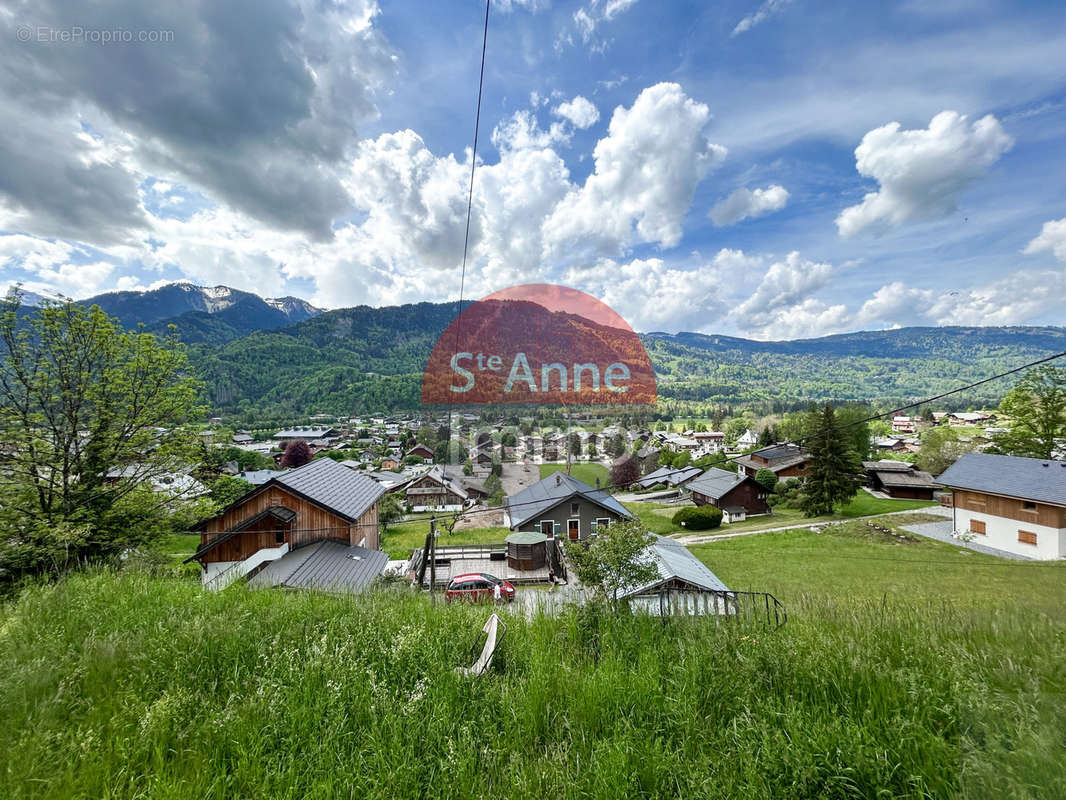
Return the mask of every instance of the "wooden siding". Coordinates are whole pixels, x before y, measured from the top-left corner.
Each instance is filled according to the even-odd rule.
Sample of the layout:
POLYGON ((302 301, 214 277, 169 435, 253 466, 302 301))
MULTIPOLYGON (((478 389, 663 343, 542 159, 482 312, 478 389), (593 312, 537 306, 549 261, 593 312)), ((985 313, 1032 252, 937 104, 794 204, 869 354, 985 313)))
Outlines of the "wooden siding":
POLYGON ((1005 497, 969 490, 955 489, 953 492, 955 508, 962 509, 1053 528, 1066 528, 1066 509, 1042 503, 1033 503, 1034 509, 1023 508, 1026 501, 1019 498, 1005 497))
MULTIPOLYGON (((376 502, 354 523, 277 486, 271 486, 207 522, 201 537, 201 547, 273 506, 282 506, 296 512, 296 517, 285 526, 285 541, 295 547, 325 538, 353 545, 361 545, 370 549, 379 549, 377 506, 376 502)), ((268 516, 254 525, 252 531, 239 534, 205 554, 201 560, 203 563, 242 560, 260 549, 277 546, 275 534, 279 522, 268 516)))
POLYGON ((695 505, 712 505, 720 508, 733 507, 743 507, 747 514, 753 515, 769 513, 770 508, 765 498, 767 492, 765 488, 751 480, 746 480, 739 484, 717 500, 708 497, 694 490, 692 492, 692 498, 695 505))

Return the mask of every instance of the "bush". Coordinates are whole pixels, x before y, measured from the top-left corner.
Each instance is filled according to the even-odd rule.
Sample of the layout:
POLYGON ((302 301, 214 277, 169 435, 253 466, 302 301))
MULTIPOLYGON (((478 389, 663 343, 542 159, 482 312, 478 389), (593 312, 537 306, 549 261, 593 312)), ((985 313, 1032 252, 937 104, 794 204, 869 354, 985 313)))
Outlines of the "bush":
POLYGON ((723 516, 722 510, 713 506, 699 506, 695 507, 685 507, 676 512, 672 519, 673 524, 688 530, 700 531, 713 529, 720 526, 723 516))
POLYGON ((771 470, 766 468, 761 468, 755 473, 754 480, 766 489, 772 491, 775 487, 778 481, 777 475, 771 470))

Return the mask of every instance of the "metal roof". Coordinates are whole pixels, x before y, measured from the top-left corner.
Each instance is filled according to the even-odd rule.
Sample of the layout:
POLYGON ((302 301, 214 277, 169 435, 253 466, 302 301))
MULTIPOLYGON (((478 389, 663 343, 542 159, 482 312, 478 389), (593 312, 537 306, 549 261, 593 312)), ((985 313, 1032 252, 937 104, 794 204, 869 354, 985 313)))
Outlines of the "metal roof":
POLYGON ((269 562, 266 567, 247 582, 249 586, 265 587, 273 586, 341 593, 356 593, 362 590, 382 573, 388 561, 387 553, 327 540, 293 550, 279 559, 269 562))
POLYGON ((937 485, 933 477, 930 473, 916 470, 907 472, 891 470, 887 471, 876 471, 877 477, 885 487, 929 488, 934 490, 937 485))
POLYGON ((321 458, 313 461, 302 467, 275 476, 271 481, 290 489, 342 516, 355 521, 385 492, 385 487, 368 477, 352 470, 328 458, 321 458))
POLYGON ((537 544, 547 541, 547 536, 542 533, 529 531, 531 532, 517 532, 509 534, 505 539, 506 543, 519 544, 537 544))
POLYGON ((284 430, 279 431, 272 436, 276 439, 281 438, 303 439, 308 440, 324 438, 334 429, 327 427, 320 427, 318 428, 300 428, 284 430))
POLYGON ((646 557, 652 559, 659 571, 659 577, 653 581, 631 589, 626 589, 621 594, 622 598, 646 593, 671 580, 680 580, 702 589, 718 591, 729 591, 727 586, 701 561, 683 545, 675 540, 653 534, 654 539, 645 551, 646 557))
POLYGON ((705 471, 702 475, 690 482, 688 486, 689 490, 714 499, 719 499, 747 479, 745 475, 711 467, 705 471))
POLYGON ((663 482, 670 486, 678 486, 692 479, 701 474, 702 470, 697 467, 676 468, 663 466, 635 482, 645 488, 649 488, 663 482))
POLYGON ((916 470, 915 465, 910 463, 892 460, 883 459, 878 461, 863 461, 863 468, 869 471, 884 472, 911 472, 916 470))
POLYGON ((518 527, 571 497, 577 495, 627 519, 632 519, 633 515, 613 497, 605 491, 596 489, 573 477, 562 472, 555 472, 514 495, 507 498, 507 505, 511 515, 511 528, 518 527))
POLYGON ((804 458, 810 457, 807 451, 797 445, 787 444, 776 444, 759 449, 749 455, 758 456, 772 462, 777 460, 786 459, 793 459, 801 456, 804 458))
POLYGON ((969 453, 964 455, 936 479, 938 483, 953 488, 973 490, 1066 506, 1066 462, 1046 459, 1038 459, 977 453, 969 453))
POLYGON ((262 470, 247 470, 239 473, 235 476, 255 485, 260 485, 283 473, 283 471, 279 470, 264 469, 262 470))

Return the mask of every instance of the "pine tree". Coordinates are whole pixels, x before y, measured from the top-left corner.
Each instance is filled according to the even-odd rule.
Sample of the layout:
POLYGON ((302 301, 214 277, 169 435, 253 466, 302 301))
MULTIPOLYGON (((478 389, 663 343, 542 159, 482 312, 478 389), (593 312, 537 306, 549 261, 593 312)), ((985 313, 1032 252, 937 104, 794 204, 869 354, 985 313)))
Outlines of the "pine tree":
POLYGON ((836 416, 832 406, 828 402, 817 414, 817 423, 808 445, 811 460, 809 472, 806 478, 800 504, 806 515, 811 517, 832 513, 835 507, 848 501, 859 490, 861 473, 859 458, 849 446, 849 438, 846 432, 836 428, 836 416))

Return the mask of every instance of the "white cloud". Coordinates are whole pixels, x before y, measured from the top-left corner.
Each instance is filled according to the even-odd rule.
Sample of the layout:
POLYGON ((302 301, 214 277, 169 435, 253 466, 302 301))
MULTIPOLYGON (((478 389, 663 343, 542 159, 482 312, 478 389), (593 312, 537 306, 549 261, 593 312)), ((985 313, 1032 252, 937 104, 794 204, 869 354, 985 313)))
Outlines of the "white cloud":
POLYGON ((861 204, 844 209, 837 218, 836 222, 840 236, 849 237, 868 229, 883 231, 896 228, 906 223, 944 218, 956 210, 960 196, 1014 144, 993 115, 987 115, 970 125, 966 116, 953 111, 944 111, 933 117, 927 129, 903 130, 894 122, 868 132, 855 151, 857 172, 878 181, 880 190, 866 194, 861 204))
POLYGON ((1029 254, 1044 252, 1051 252, 1057 260, 1066 262, 1066 218, 1049 221, 1044 223, 1040 234, 1028 243, 1022 253, 1029 254))
POLYGON ((578 129, 587 129, 597 122, 599 118, 599 112, 595 105, 585 97, 577 94, 571 101, 560 104, 553 109, 552 113, 569 121, 578 129))
MULTIPOLYGON (((573 28, 582 42, 594 52, 604 52, 609 42, 597 36, 597 30, 603 23, 612 21, 636 4, 639 0, 592 0, 587 5, 580 8, 572 15, 573 28)), ((555 48, 558 52, 565 45, 574 45, 574 37, 571 31, 562 31, 556 39, 555 48)))
POLYGON ((734 37, 750 30, 765 21, 772 16, 778 13, 792 1, 790 0, 765 0, 756 11, 746 16, 739 21, 732 31, 731 36, 734 37))
POLYGON ((782 186, 775 184, 763 189, 750 190, 743 187, 739 188, 711 209, 709 216, 715 225, 720 227, 733 224, 747 218, 755 218, 784 208, 789 198, 789 192, 782 186))
POLYGON ((568 144, 571 134, 562 122, 552 123, 547 130, 541 129, 533 112, 526 110, 518 110, 498 124, 492 132, 491 141, 500 151, 534 148, 539 149, 548 148, 555 144, 568 144))
POLYGON ((835 271, 831 264, 803 259, 798 252, 793 251, 782 261, 773 262, 767 270, 755 292, 734 309, 733 317, 742 323, 757 326, 767 326, 792 312, 793 308, 801 304, 812 294, 828 284, 835 271))
POLYGON ((726 149, 709 141, 703 132, 711 117, 707 106, 688 98, 677 83, 661 83, 643 90, 629 110, 620 106, 613 112, 607 136, 599 141, 594 149, 595 169, 582 187, 572 190, 545 223, 545 236, 549 243, 549 254, 558 254, 564 246, 588 245, 602 255, 615 255, 634 241, 655 242, 670 248, 680 241, 682 219, 690 206, 697 184, 726 157, 726 149))

